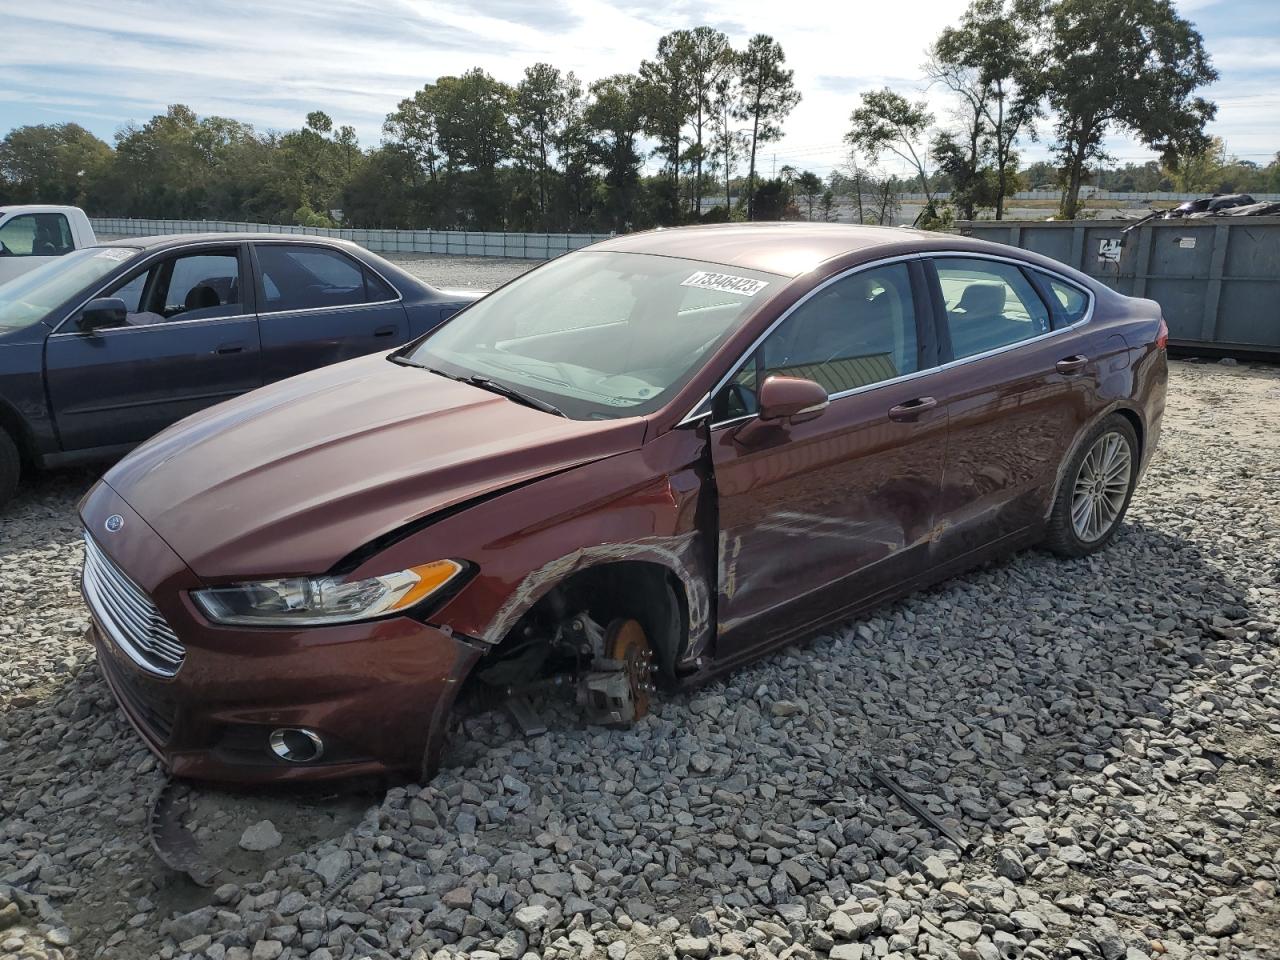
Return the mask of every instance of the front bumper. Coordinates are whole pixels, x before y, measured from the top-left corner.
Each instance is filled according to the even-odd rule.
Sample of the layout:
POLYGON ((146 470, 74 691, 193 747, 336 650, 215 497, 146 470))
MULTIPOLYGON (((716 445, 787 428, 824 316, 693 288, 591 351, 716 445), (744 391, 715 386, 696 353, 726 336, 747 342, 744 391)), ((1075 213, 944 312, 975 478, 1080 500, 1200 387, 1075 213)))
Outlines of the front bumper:
POLYGON ((83 502, 80 514, 99 547, 151 600, 185 646, 185 659, 173 677, 147 670, 123 648, 128 642, 86 595, 93 623, 90 633, 106 680, 127 718, 174 776, 245 783, 336 778, 395 771, 418 777, 432 773, 443 745, 449 711, 461 684, 483 652, 480 646, 408 617, 322 628, 293 629, 230 628, 210 625, 191 604, 188 591, 204 585, 137 514, 103 482, 83 502), (270 732, 281 727, 306 728, 322 736, 325 753, 314 763, 292 763, 276 756, 269 748, 270 732), (125 520, 116 533, 105 532, 105 519, 118 514, 125 520))

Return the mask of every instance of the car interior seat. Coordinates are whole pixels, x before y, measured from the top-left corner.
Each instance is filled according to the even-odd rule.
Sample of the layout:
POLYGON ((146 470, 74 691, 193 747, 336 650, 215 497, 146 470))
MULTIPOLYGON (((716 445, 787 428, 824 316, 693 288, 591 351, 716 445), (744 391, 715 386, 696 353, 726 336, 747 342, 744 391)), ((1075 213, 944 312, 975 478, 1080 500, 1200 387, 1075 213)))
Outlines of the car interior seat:
POLYGON ((950 312, 950 327, 953 349, 956 356, 967 356, 987 350, 1009 341, 1006 318, 1004 314, 1006 289, 1002 283, 975 282, 967 285, 955 307, 950 312))
POLYGON ((192 311, 221 306, 221 301, 217 292, 212 286, 201 282, 189 290, 184 301, 184 313, 192 311))

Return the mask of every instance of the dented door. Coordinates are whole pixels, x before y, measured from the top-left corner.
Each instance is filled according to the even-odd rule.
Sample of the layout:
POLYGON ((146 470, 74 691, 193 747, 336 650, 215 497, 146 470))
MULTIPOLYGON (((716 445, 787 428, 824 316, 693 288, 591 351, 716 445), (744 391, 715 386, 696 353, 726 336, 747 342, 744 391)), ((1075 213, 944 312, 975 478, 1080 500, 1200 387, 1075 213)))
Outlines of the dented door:
POLYGON ((923 395, 928 375, 831 401, 821 418, 787 427, 746 447, 740 442, 741 424, 712 430, 712 451, 719 506, 718 656, 727 656, 766 642, 781 631, 797 629, 868 598, 923 570, 945 454, 945 416, 935 408, 909 422, 890 420, 889 410, 923 395))

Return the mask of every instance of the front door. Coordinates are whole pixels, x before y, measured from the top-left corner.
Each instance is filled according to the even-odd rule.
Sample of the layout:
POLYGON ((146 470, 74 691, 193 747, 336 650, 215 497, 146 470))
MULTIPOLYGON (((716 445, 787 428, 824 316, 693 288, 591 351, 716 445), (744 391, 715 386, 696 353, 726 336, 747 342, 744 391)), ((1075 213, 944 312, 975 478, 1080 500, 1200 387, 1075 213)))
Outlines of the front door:
POLYGON ((1026 270, 1011 262, 981 258, 947 256, 929 260, 944 309, 941 350, 946 367, 935 376, 935 397, 947 406, 949 442, 933 561, 940 565, 1017 534, 1043 520, 1058 472, 1077 430, 1089 415, 1089 385, 1094 382, 1098 352, 1084 342, 1091 336, 1043 297, 1026 270))
POLYGON ((48 388, 62 447, 66 451, 136 444, 186 415, 261 385, 261 354, 252 300, 245 297, 246 256, 241 245, 227 244, 190 249, 148 262, 98 295, 124 299, 128 313, 125 324, 81 333, 74 315, 46 343, 46 369, 48 388))
POLYGON ((407 316, 396 292, 363 264, 337 249, 294 242, 284 243, 255 243, 254 248, 259 274, 259 318, 264 356, 264 378, 270 382, 333 363, 379 351, 388 351, 410 339, 407 316))
POLYGON ((929 396, 933 350, 923 322, 931 324, 920 265, 899 262, 866 268, 831 281, 793 309, 735 373, 716 400, 711 432, 711 447, 719 507, 718 657, 731 658, 859 603, 924 570, 945 451, 945 417, 929 396), (829 405, 817 419, 781 428, 755 423, 755 387, 772 373, 815 380, 829 391, 829 405))

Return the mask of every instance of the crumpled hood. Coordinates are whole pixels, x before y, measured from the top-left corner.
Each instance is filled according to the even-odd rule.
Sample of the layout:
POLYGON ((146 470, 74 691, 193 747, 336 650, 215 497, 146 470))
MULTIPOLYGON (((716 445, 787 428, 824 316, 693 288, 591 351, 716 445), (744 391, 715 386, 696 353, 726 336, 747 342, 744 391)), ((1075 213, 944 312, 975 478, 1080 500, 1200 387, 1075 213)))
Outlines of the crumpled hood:
POLYGON ((373 355, 326 367, 265 387, 187 418, 157 435, 112 468, 104 479, 202 579, 219 580, 323 573, 352 551, 403 525, 451 505, 556 471, 638 448, 644 438, 643 420, 575 421, 537 411, 486 391, 373 355))

